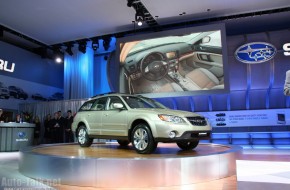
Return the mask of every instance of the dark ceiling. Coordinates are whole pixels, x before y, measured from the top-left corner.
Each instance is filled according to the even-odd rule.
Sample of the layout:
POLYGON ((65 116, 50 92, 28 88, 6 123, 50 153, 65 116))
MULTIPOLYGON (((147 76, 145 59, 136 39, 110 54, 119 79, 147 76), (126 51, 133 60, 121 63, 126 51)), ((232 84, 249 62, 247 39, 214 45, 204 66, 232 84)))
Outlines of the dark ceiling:
POLYGON ((0 21, 1 29, 0 36, 1 40, 28 50, 39 53, 39 48, 51 48, 58 45, 63 44, 113 35, 117 37, 143 32, 151 32, 169 29, 179 27, 183 27, 221 22, 226 23, 227 34, 232 35, 242 33, 270 30, 285 29, 290 28, 290 0, 245 0, 241 1, 233 0, 156 0, 51 0, 47 1, 31 0, 0 0, 0 21), (135 15, 138 10, 142 10, 145 18, 144 24, 140 27, 133 23, 135 19, 135 15))

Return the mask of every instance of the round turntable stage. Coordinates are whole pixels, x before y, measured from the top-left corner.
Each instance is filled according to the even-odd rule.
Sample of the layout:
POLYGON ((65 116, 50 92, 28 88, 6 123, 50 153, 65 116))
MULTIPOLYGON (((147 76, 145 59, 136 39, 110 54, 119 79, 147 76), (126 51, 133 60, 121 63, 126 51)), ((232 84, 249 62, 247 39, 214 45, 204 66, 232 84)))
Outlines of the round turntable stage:
POLYGON ((199 144, 197 148, 191 151, 183 151, 178 148, 176 144, 159 143, 156 151, 152 154, 137 154, 132 146, 122 147, 115 143, 98 143, 84 149, 77 144, 55 144, 32 147, 20 151, 19 171, 25 176, 39 180, 55 180, 62 184, 68 185, 112 188, 117 187, 129 187, 133 188, 140 187, 158 187, 175 186, 198 183, 228 177, 236 174, 236 157, 242 152, 242 147, 234 146, 211 144, 199 144))

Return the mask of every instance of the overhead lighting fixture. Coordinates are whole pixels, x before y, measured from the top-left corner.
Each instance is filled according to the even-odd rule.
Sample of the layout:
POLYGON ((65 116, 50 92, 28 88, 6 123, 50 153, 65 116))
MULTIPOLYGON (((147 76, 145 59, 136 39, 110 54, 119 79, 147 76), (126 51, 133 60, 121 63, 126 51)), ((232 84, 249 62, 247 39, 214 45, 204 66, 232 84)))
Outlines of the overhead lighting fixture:
POLYGON ((54 53, 54 58, 56 63, 62 63, 63 61, 63 52, 61 51, 61 47, 59 46, 55 46, 53 51, 54 53))
POLYGON ((186 15, 186 12, 183 12, 178 15, 180 16, 186 15))
POLYGON ((127 6, 130 7, 132 6, 134 0, 127 0, 127 6))
POLYGON ((61 57, 56 57, 55 59, 56 63, 62 63, 62 61, 61 57))
POLYGON ((68 44, 66 50, 65 50, 71 57, 73 54, 72 50, 73 44, 68 44))
POLYGON ((40 48, 36 48, 34 51, 34 53, 35 53, 41 56, 41 58, 44 58, 42 59, 47 58, 48 58, 48 54, 47 49, 46 47, 38 47, 40 48))
POLYGON ((78 50, 84 54, 86 53, 86 48, 87 42, 85 41, 80 41, 79 43, 78 50))
POLYGON ((136 20, 138 26, 142 26, 143 24, 143 22, 142 24, 143 20, 139 18, 136 20))
POLYGON ((98 39, 93 39, 92 42, 92 48, 95 52, 99 47, 99 43, 98 39))
POLYGON ((136 10, 135 18, 135 22, 136 21, 138 26, 142 26, 143 22, 144 20, 145 22, 145 18, 144 15, 143 10, 139 8, 139 9, 136 10))
POLYGON ((103 40, 103 46, 105 51, 108 51, 109 47, 110 47, 111 37, 104 37, 103 40))
POLYGON ((63 61, 63 54, 62 56, 61 52, 58 52, 54 54, 54 58, 56 63, 62 63, 63 61))

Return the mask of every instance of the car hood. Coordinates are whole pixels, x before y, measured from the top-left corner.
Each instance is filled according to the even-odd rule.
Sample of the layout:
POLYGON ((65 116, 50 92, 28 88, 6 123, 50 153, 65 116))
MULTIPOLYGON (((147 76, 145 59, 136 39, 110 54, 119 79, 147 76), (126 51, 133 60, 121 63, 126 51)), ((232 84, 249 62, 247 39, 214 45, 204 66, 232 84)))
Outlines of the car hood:
POLYGON ((163 109, 147 108, 139 108, 135 109, 132 110, 136 111, 144 112, 148 113, 149 112, 159 114, 165 114, 177 116, 182 117, 186 117, 201 116, 201 115, 191 112, 178 110, 167 109, 163 109))

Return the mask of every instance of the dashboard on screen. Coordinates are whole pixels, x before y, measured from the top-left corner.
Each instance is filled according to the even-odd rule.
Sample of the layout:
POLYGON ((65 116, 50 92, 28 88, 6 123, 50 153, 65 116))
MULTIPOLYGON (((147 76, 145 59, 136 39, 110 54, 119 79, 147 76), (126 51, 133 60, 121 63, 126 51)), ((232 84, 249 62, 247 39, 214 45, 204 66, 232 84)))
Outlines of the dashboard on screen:
POLYGON ((151 33, 151 34, 131 36, 117 39, 117 52, 116 57, 120 65, 119 87, 119 91, 123 93, 138 94, 142 94, 151 97, 164 97, 189 96, 202 94, 221 93, 227 93, 229 88, 227 66, 227 54, 225 34, 225 27, 222 23, 217 25, 211 25, 194 27, 190 28, 151 33))

